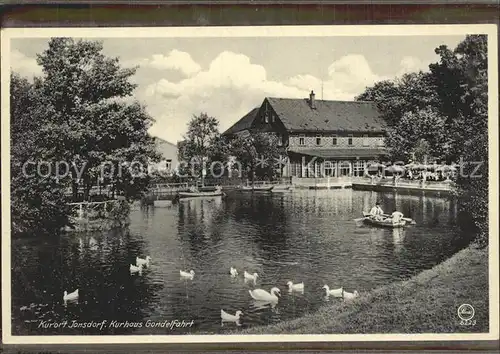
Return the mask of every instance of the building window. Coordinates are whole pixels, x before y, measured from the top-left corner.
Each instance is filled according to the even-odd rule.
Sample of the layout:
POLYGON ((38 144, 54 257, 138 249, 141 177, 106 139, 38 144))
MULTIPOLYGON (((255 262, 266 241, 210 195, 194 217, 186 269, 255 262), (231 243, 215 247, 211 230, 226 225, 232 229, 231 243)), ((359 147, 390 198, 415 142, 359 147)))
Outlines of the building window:
POLYGON ((339 177, 348 176, 350 176, 351 172, 351 165, 349 161, 339 161, 338 164, 339 173, 339 177))
POLYGON ((324 173, 325 177, 335 177, 336 166, 335 162, 331 161, 325 161, 323 167, 324 165, 324 173))
POLYGON ((364 175, 364 171, 366 166, 366 161, 364 161, 358 160, 354 162, 353 168, 353 172, 354 176, 360 177, 364 175))
POLYGON ((363 137, 363 146, 369 146, 369 139, 367 134, 364 134, 363 137))
POLYGON ((337 145, 337 135, 333 135, 332 140, 332 145, 337 145))
POLYGON ((274 123, 275 121, 275 115, 271 113, 271 122, 274 123))
POLYGON ((269 116, 267 110, 264 115, 264 119, 265 123, 269 123, 269 116))
POLYGON ((322 144, 321 137, 322 136, 317 136, 316 139, 316 145, 321 145, 322 144))
POLYGON ((304 146, 305 144, 305 137, 306 136, 303 135, 299 136, 299 144, 300 146, 304 146))
POLYGON ((353 136, 354 135, 350 134, 348 136, 348 144, 349 146, 353 145, 353 136))
POLYGON ((283 144, 283 136, 281 134, 277 134, 277 144, 278 146, 282 146, 283 144))
POLYGON ((166 163, 165 166, 167 171, 171 171, 172 167, 172 161, 173 160, 169 159, 167 161, 166 159, 166 163))

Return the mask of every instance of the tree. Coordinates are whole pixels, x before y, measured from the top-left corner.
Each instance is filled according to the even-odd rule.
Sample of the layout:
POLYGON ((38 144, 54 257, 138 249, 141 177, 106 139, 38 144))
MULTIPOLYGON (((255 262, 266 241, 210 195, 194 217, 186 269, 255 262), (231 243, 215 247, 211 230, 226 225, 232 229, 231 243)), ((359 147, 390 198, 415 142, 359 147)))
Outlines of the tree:
POLYGON ((447 139, 446 141, 445 119, 434 109, 428 108, 414 112, 406 112, 396 126, 389 130, 386 140, 386 144, 393 159, 397 161, 408 161, 416 154, 422 164, 426 158, 427 160, 444 159, 446 155, 447 139))
POLYGON ((265 178, 274 179, 277 175, 279 169, 276 169, 275 163, 286 154, 283 148, 280 144, 277 136, 273 134, 261 132, 253 132, 247 136, 235 135, 230 141, 230 149, 231 153, 239 164, 241 164, 242 170, 246 172, 246 176, 253 183, 255 176, 261 179, 265 178))
POLYGON ((355 98, 359 101, 371 101, 375 102, 383 117, 387 124, 391 127, 396 125, 406 112, 413 112, 430 107, 434 107, 437 103, 437 95, 436 95, 433 81, 429 73, 418 72, 416 73, 408 73, 393 81, 386 80, 375 83, 373 87, 367 87, 363 93, 355 98))
POLYGON ((483 35, 467 35, 464 41, 460 42, 452 52, 443 45, 435 51, 442 57, 439 63, 430 66, 435 76, 439 93, 443 98, 442 110, 448 114, 449 120, 449 131, 452 138, 452 154, 462 161, 462 169, 457 181, 462 213, 469 216, 468 220, 475 226, 478 232, 477 242, 481 245, 488 244, 488 158, 488 110, 487 37, 483 35))
POLYGON ((147 134, 147 130, 153 122, 152 118, 145 112, 145 108, 134 102, 130 103, 125 99, 131 95, 136 86, 130 82, 131 76, 135 74, 136 68, 120 68, 119 58, 109 58, 102 53, 103 47, 101 42, 93 41, 75 41, 70 38, 55 38, 50 40, 47 50, 37 56, 37 61, 42 67, 44 75, 41 89, 48 105, 52 106, 54 113, 48 127, 58 137, 53 143, 58 155, 63 156, 65 161, 75 164, 71 170, 71 180, 74 199, 80 186, 84 187, 86 198, 91 187, 96 184, 103 164, 112 166, 114 172, 121 171, 119 175, 110 175, 101 183, 110 183, 115 190, 126 194, 131 197, 137 196, 146 185, 145 179, 139 176, 132 178, 130 169, 123 170, 123 166, 129 166, 133 163, 140 164, 145 168, 149 160, 156 160, 160 157, 154 152, 154 139, 147 134))
POLYGON ((204 175, 206 172, 206 167, 210 162, 210 156, 213 155, 213 146, 219 138, 219 123, 217 119, 202 112, 198 116, 194 115, 188 124, 188 129, 183 142, 179 148, 179 161, 183 161, 184 164, 181 163, 181 169, 180 173, 185 176, 188 172, 193 178, 201 178, 202 185, 204 185, 204 175))
MULTIPOLYGON (((12 229, 13 234, 24 234, 36 231, 40 233, 47 233, 57 231, 67 224, 69 209, 64 200, 64 189, 56 175, 48 172, 47 162, 54 162, 53 150, 48 143, 55 137, 49 131, 43 128, 54 112, 44 101, 38 86, 39 82, 32 84, 15 73, 11 73, 10 82, 11 154, 11 207, 12 229), (42 167, 38 173, 36 164, 42 167)), ((50 168, 54 168, 53 163, 50 168)))

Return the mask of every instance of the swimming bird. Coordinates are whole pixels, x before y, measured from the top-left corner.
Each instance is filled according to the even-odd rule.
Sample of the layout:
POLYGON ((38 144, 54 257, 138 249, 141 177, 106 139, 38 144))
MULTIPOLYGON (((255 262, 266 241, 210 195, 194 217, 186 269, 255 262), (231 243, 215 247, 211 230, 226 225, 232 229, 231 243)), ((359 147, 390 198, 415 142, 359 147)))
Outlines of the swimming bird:
POLYGON ((336 289, 330 289, 328 285, 324 285, 323 288, 324 289, 326 290, 326 296, 330 296, 331 295, 335 297, 342 297, 343 287, 336 289))
POLYGON ((141 273, 142 271, 143 265, 141 264, 137 266, 130 264, 130 273, 137 273, 137 272, 141 273))
POLYGON ((259 289, 249 290, 249 292, 251 296, 254 300, 270 302, 278 302, 278 296, 276 295, 281 295, 280 291, 278 288, 274 287, 270 290, 270 293, 262 289, 259 289))
POLYGON ((351 300, 359 296, 359 294, 357 290, 356 290, 352 293, 347 292, 343 291, 342 294, 342 296, 345 302, 346 301, 351 300))
POLYGON ((290 280, 287 284, 289 288, 289 292, 296 291, 304 291, 304 282, 295 284, 291 281, 290 280))
POLYGON ((243 315, 243 312, 239 310, 237 311, 236 311, 235 315, 230 314, 221 309, 221 318, 222 322, 235 322, 239 325, 240 316, 243 315))
POLYGON ((67 291, 64 291, 64 293, 63 298, 64 302, 70 301, 74 301, 78 299, 79 297, 79 289, 77 289, 71 293, 68 294, 67 291))
POLYGON ((152 257, 148 256, 144 259, 137 257, 136 258, 136 264, 137 266, 142 265, 146 265, 144 266, 149 267, 150 262, 152 257))
POLYGON ((255 273, 251 274, 246 271, 245 270, 244 275, 245 280, 248 280, 256 282, 258 275, 259 274, 255 273))
POLYGON ((232 277, 236 277, 238 274, 237 270, 235 268, 231 267, 230 269, 230 273, 232 277))
POLYGON ((188 278, 192 280, 194 277, 195 273, 192 269, 190 272, 187 272, 180 270, 180 276, 184 278, 188 278))

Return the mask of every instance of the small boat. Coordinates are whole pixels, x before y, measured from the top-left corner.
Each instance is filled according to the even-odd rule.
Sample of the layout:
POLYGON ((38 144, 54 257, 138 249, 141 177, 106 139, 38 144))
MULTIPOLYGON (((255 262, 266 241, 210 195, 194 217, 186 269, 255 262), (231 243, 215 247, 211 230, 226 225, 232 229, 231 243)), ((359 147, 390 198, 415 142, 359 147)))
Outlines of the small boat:
POLYGON ((368 213, 365 212, 363 213, 364 217, 363 221, 366 223, 377 226, 393 228, 397 228, 406 226, 407 222, 404 218, 398 223, 396 223, 396 224, 392 222, 392 219, 387 219, 387 218, 387 216, 383 215, 386 219, 382 220, 377 220, 371 217, 372 216, 368 213))
POLYGON ((222 196, 223 194, 222 189, 218 189, 214 191, 209 191, 205 192, 201 191, 185 192, 178 192, 179 198, 201 197, 209 197, 222 196))
POLYGON ((270 186, 264 185, 266 186, 241 186, 240 190, 242 191, 257 192, 268 192, 272 190, 273 190, 274 186, 270 186))

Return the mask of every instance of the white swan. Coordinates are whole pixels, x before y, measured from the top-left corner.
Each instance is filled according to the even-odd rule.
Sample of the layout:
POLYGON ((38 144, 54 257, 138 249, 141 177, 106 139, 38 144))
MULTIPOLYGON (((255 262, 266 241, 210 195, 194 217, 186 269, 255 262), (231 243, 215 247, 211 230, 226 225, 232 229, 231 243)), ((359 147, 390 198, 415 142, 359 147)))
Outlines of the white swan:
POLYGON ((273 287, 269 293, 263 289, 259 289, 249 290, 249 292, 251 296, 254 300, 272 302, 278 302, 278 298, 277 294, 279 295, 281 294, 279 289, 275 287, 273 287))
POLYGON ((236 277, 238 274, 237 270, 235 268, 231 267, 230 269, 230 273, 232 277, 236 277))
POLYGON ((235 322, 239 325, 240 316, 243 315, 243 312, 238 310, 239 311, 236 311, 235 315, 230 314, 221 309, 221 318, 222 322, 235 322))
POLYGON ((251 274, 246 271, 245 270, 244 275, 245 280, 253 281, 256 282, 258 275, 259 274, 255 273, 251 274))
POLYGON ((136 258, 136 264, 137 266, 142 265, 146 265, 144 266, 149 267, 150 262, 152 257, 148 256, 144 259, 137 257, 136 258))
POLYGON ((299 291, 303 292, 304 290, 304 282, 295 284, 291 281, 290 280, 287 284, 289 288, 289 292, 295 291, 299 291))
POLYGON ((336 289, 330 289, 328 285, 324 285, 323 287, 326 291, 326 296, 330 296, 331 295, 335 297, 342 297, 343 289, 343 287, 336 289))
POLYGON ((68 294, 67 291, 64 291, 64 293, 63 298, 64 302, 70 301, 74 301, 78 299, 79 297, 79 289, 77 289, 71 293, 68 294))
POLYGON ((192 280, 194 277, 195 273, 192 269, 190 272, 186 272, 181 270, 180 272, 180 276, 184 278, 188 278, 192 280))
POLYGON ((352 300, 353 299, 359 296, 359 294, 357 290, 356 290, 352 293, 351 293, 343 291, 343 297, 344 301, 352 300))
POLYGON ((130 273, 137 273, 137 272, 141 273, 142 271, 143 265, 141 264, 137 266, 130 264, 130 273))

